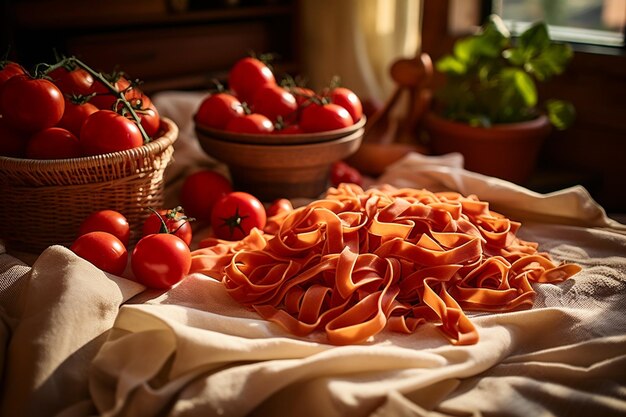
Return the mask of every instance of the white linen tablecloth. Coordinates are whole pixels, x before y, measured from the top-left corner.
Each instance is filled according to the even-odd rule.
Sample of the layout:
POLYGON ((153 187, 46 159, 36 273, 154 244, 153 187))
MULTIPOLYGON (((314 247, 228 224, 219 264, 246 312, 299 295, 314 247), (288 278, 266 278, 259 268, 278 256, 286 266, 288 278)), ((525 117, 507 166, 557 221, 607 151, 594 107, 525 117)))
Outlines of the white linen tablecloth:
MULTIPOLYGON (((167 292, 148 291, 130 279, 108 275, 61 246, 49 247, 28 266, 0 249, 0 367, 2 371, 0 416, 17 416, 363 416, 626 416, 626 227, 609 219, 581 186, 542 196, 510 183, 463 170, 459 154, 436 158, 412 154, 390 167, 378 181, 394 185, 475 194, 498 211, 523 223, 518 236, 537 243, 557 261, 575 262, 583 267, 581 272, 559 285, 536 284, 537 298, 532 310, 470 315, 481 336, 476 346, 452 346, 432 325, 424 325, 411 335, 383 332, 362 345, 330 346, 318 335, 296 338, 234 302, 216 279, 195 273, 167 292)), ((189 119, 200 97, 197 93, 171 93, 154 97, 159 110, 182 127, 174 164, 169 170, 168 193, 173 200, 183 175, 198 167, 215 163, 198 151, 189 119)))

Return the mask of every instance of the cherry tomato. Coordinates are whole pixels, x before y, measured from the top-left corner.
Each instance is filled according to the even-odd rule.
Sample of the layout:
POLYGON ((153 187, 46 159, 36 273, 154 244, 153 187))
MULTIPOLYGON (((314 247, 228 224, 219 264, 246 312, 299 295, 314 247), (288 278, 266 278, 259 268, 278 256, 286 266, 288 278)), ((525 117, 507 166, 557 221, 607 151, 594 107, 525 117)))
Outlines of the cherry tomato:
POLYGON ((290 124, 292 125, 287 125, 279 128, 275 128, 274 133, 277 134, 300 134, 304 133, 304 132, 299 125, 295 124, 290 124))
POLYGON ((331 170, 330 174, 331 184, 336 187, 341 183, 352 183, 356 184, 360 186, 363 185, 363 178, 359 171, 353 167, 342 161, 337 161, 331 165, 331 170))
POLYGON ((80 236, 74 241, 70 248, 75 254, 88 261, 100 269, 109 273, 116 275, 121 275, 124 271, 127 264, 128 256, 127 250, 120 240, 110 233, 99 231, 94 231, 80 236))
POLYGON ((0 64, 0 87, 9 79, 16 75, 21 75, 26 73, 23 67, 17 63, 10 61, 2 61, 0 64))
POLYGON ((66 97, 65 100, 65 109, 62 117, 57 126, 67 129, 76 136, 80 136, 80 132, 83 124, 87 118, 98 110, 98 108, 89 102, 82 103, 66 97))
POLYGON ((65 129, 57 127, 51 127, 40 131, 33 135, 28 142, 26 150, 26 157, 34 159, 55 159, 76 158, 82 156, 82 151, 77 137, 72 133, 65 129))
POLYGON ((78 236, 83 235, 95 231, 100 231, 110 233, 120 240, 124 246, 128 246, 130 234, 130 226, 126 217, 122 214, 114 210, 100 210, 92 213, 86 218, 82 222, 79 229, 78 236))
POLYGON ((133 250, 131 257, 131 267, 136 280, 147 287, 158 289, 167 289, 171 287, 182 280, 189 272, 191 264, 191 256, 189 248, 180 238, 172 234, 153 234, 141 238, 133 250))
POLYGON ((194 117, 196 123, 215 129, 225 129, 229 121, 234 118, 245 115, 242 103, 237 98, 230 94, 226 93, 217 93, 206 97, 201 103, 194 117))
POLYGON ((326 104, 311 103, 303 108, 300 120, 300 125, 303 131, 311 133, 334 130, 347 127, 353 124, 351 116, 346 109, 336 104, 326 104))
POLYGON ((145 109, 149 108, 152 104, 151 100, 139 87, 135 86, 131 86, 129 82, 129 86, 124 90, 124 95, 127 101, 136 109, 145 109))
POLYGON ((148 137, 153 138, 156 136, 159 131, 160 127, 160 116, 154 104, 150 103, 148 107, 141 109, 135 109, 137 115, 140 119, 141 124, 148 137))
POLYGON ((264 229, 267 218, 264 206, 257 198, 250 194, 245 192, 235 191, 221 198, 214 206, 211 218, 211 224, 214 235, 219 239, 230 240, 240 240, 247 236, 253 228, 264 229))
POLYGON ((0 116, 0 155, 10 157, 15 157, 20 158, 25 156, 28 136, 23 133, 16 130, 9 126, 4 119, 0 116))
POLYGON ((192 228, 190 224, 191 218, 187 217, 181 207, 175 207, 177 208, 166 210, 158 210, 157 213, 152 213, 144 222, 142 230, 142 235, 145 236, 152 234, 163 233, 171 233, 177 236, 185 242, 188 246, 191 244, 192 236, 192 228))
MULTIPOLYGON (((90 102, 100 109, 112 110, 116 102, 118 97, 107 88, 102 82, 95 80, 90 93, 95 93, 95 96, 91 98, 90 102)), ((120 74, 116 73, 111 75, 105 75, 105 77, 110 84, 112 84, 116 91, 126 91, 130 86, 130 82, 120 74)))
POLYGON ((309 103, 311 99, 316 96, 315 92, 311 89, 305 87, 297 86, 293 86, 291 87, 287 87, 287 89, 296 99, 298 107, 301 107, 309 103))
POLYGON ((99 110, 88 117, 82 126, 79 139, 84 155, 96 155, 126 150, 142 146, 143 142, 143 138, 137 125, 132 121, 121 115, 110 110, 99 110))
POLYGON ((31 133, 56 125, 60 120, 63 114, 65 105, 62 93, 51 81, 44 79, 35 79, 25 75, 15 75, 4 83, 0 97, 0 113, 12 127, 18 130, 31 133))
POLYGON ((187 214, 201 221, 209 223, 211 220, 211 213, 216 202, 225 195, 233 191, 232 186, 229 180, 218 172, 210 170, 201 170, 188 175, 185 179, 181 188, 179 199, 187 214))
POLYGON ((274 126, 271 120, 265 116, 257 113, 254 113, 231 119, 226 127, 227 131, 236 133, 255 134, 267 134, 273 132, 274 126))
POLYGON ((343 87, 338 87, 331 90, 328 95, 332 103, 339 105, 347 110, 352 118, 353 124, 360 120, 363 114, 363 109, 361 101, 353 91, 343 87))
POLYGON ((296 119, 298 105, 295 97, 285 89, 276 85, 264 85, 257 90, 251 103, 254 112, 264 115, 272 121, 276 121, 280 118, 286 121, 292 121, 296 119))
POLYGON ((65 95, 71 96, 76 95, 86 96, 91 93, 94 80, 91 74, 81 68, 68 69, 64 67, 59 67, 47 74, 54 83, 61 91, 65 95))
POLYGON ((273 201, 270 205, 267 210, 267 218, 271 217, 288 212, 293 211, 293 206, 290 200, 284 198, 280 198, 273 201))
POLYGON ((268 85, 276 85, 276 80, 270 68, 264 63, 258 59, 250 57, 246 57, 236 62, 231 69, 229 73, 228 82, 229 87, 241 101, 250 103, 256 92, 261 86, 268 85))

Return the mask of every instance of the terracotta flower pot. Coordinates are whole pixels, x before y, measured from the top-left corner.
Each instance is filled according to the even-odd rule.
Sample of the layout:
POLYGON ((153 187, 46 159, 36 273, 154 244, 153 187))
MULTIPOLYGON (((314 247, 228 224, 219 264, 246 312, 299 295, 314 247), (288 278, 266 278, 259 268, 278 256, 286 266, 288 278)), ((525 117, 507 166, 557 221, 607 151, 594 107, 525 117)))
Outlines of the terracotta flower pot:
POLYGON ((430 137, 431 147, 434 154, 443 154, 453 152, 459 152, 464 156, 465 168, 472 171, 522 184, 528 180, 534 170, 539 150, 546 137, 550 134, 552 127, 547 117, 543 115, 531 121, 516 123, 495 125, 489 128, 468 126, 468 124, 447 120, 431 112, 424 117, 424 126, 430 137))

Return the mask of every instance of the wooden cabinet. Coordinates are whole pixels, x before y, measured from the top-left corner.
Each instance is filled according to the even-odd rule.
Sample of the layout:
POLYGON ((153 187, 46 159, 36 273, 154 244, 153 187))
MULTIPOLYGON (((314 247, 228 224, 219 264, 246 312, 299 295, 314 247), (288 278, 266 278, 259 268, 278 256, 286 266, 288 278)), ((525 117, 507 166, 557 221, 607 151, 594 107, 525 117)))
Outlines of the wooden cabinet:
POLYGON ((298 29, 298 9, 296 0, 274 0, 254 1, 238 0, 204 1, 182 0, 112 0, 104 1, 48 0, 24 0, 3 3, 2 20, 4 44, 11 44, 10 57, 30 67, 41 61, 53 61, 55 50, 62 54, 77 56, 98 70, 109 72, 117 68, 124 70, 132 77, 141 79, 147 92, 169 89, 192 89, 212 87, 214 79, 224 80, 228 68, 238 59, 252 52, 278 54, 276 72, 299 72, 299 58, 297 53, 298 29))

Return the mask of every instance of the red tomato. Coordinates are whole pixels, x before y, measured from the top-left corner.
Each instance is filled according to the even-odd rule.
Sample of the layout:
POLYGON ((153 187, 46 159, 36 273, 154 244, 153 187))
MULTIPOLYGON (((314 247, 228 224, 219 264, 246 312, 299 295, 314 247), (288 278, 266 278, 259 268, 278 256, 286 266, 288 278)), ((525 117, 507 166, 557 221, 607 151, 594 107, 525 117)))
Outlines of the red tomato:
POLYGON ((191 264, 191 256, 189 248, 180 238, 172 234, 154 234, 143 237, 136 245, 131 256, 131 267, 136 280, 147 287, 158 289, 167 289, 171 287, 182 280, 189 272, 191 264))
POLYGON ((77 158, 82 156, 82 151, 78 139, 74 134, 67 130, 59 127, 52 127, 40 131, 33 135, 28 142, 26 150, 26 157, 34 159, 54 159, 77 158))
POLYGON ((276 80, 270 68, 264 63, 256 58, 246 57, 236 62, 231 69, 229 73, 228 82, 229 87, 241 101, 250 103, 256 92, 261 86, 268 85, 276 85, 276 80))
POLYGON ((152 234, 163 233, 171 233, 177 236, 185 242, 188 246, 191 244, 192 236, 192 229, 190 224, 191 218, 187 217, 181 207, 167 210, 160 210, 156 213, 153 212, 144 222, 142 230, 142 235, 145 236, 152 234))
POLYGON ((201 170, 191 174, 185 178, 179 195, 181 204, 185 208, 185 212, 189 215, 201 221, 209 223, 211 219, 211 213, 216 202, 225 195, 233 191, 230 181, 225 177, 219 173, 211 170, 201 170))
POLYGON ((231 119, 226 127, 227 131, 236 133, 253 134, 265 134, 273 132, 274 126, 271 120, 265 116, 257 113, 254 113, 231 119))
POLYGON ((312 98, 316 96, 315 92, 309 88, 297 86, 293 86, 291 87, 287 87, 287 89, 296 99, 299 108, 304 105, 309 103, 312 98))
POLYGON ((23 133, 16 130, 9 126, 4 119, 0 116, 0 155, 10 157, 15 157, 20 158, 25 156, 28 136, 23 133))
POLYGON ((362 104, 360 100, 356 94, 352 91, 346 88, 342 87, 338 87, 331 90, 329 94, 329 97, 332 103, 339 105, 344 108, 349 112, 353 122, 353 124, 360 120, 363 114, 363 109, 362 104))
POLYGON ((135 110, 137 115, 140 119, 141 124, 148 137, 153 138, 156 136, 159 131, 160 127, 160 116, 154 104, 150 103, 148 107, 143 109, 135 110))
POLYGON ((78 234, 80 236, 95 231, 100 231, 110 233, 120 240, 124 246, 128 246, 130 234, 130 226, 125 216, 117 211, 111 210, 100 210, 95 212, 94 212, 84 219, 80 226, 78 234))
POLYGON ((127 250, 120 240, 110 233, 99 231, 95 231, 79 236, 73 243, 70 248, 75 254, 88 261, 100 269, 109 273, 116 275, 121 275, 124 271, 127 264, 128 256, 127 250))
POLYGON ((311 133, 334 130, 347 127, 353 124, 351 116, 346 109, 336 104, 324 104, 312 103, 303 108, 300 120, 300 125, 303 131, 311 133))
POLYGON ((264 206, 257 198, 248 193, 236 191, 221 198, 214 206, 211 218, 211 225, 216 238, 227 240, 240 240, 247 236, 253 228, 264 229, 267 218, 264 206))
MULTIPOLYGON (((116 102, 118 97, 105 86, 104 84, 97 80, 95 80, 90 93, 96 93, 96 95, 91 98, 90 102, 100 109, 112 110, 116 102)), ((104 77, 112 84, 116 91, 126 91, 130 86, 130 82, 124 77, 117 73, 109 76, 104 77)))
POLYGON ((300 126, 296 124, 292 124, 292 125, 283 126, 282 128, 276 128, 273 132, 276 134, 300 134, 304 133, 300 126))
POLYGON ((359 171, 353 167, 342 161, 338 161, 332 164, 330 174, 331 184, 336 187, 341 183, 352 183, 356 184, 360 186, 363 184, 363 178, 359 171))
POLYGON ((11 61, 2 61, 0 64, 0 87, 9 79, 16 75, 21 75, 26 73, 23 67, 16 63, 11 61))
POLYGON ((64 128, 72 132, 75 136, 79 137, 82 126, 86 119, 92 114, 99 110, 98 108, 89 102, 84 103, 74 102, 73 100, 66 97, 65 100, 65 109, 62 117, 56 126, 64 128))
POLYGON ((17 75, 4 82, 0 96, 0 113, 12 127, 18 130, 31 133, 56 125, 60 120, 63 114, 65 105, 62 93, 51 81, 44 79, 35 79, 25 75, 17 75))
POLYGON ((142 90, 135 86, 131 87, 129 82, 129 87, 127 87, 124 93, 126 100, 130 103, 133 108, 138 109, 145 109, 149 108, 152 104, 151 100, 142 90))
POLYGON ((88 117, 82 126, 79 141, 85 155, 96 155, 126 150, 142 146, 143 140, 141 133, 137 125, 132 121, 121 115, 110 110, 99 110, 88 117))
POLYGON ((64 67, 60 67, 47 74, 64 95, 74 96, 73 95, 87 96, 92 92, 92 88, 94 81, 92 75, 82 68, 77 68, 69 70, 64 67))
POLYGON ((254 112, 264 115, 272 121, 276 121, 280 117, 282 120, 289 121, 295 120, 298 107, 296 99, 292 94, 282 87, 275 85, 264 85, 257 90, 251 104, 254 112))
POLYGON ((267 217, 271 217, 288 212, 293 211, 293 206, 290 200, 283 198, 279 198, 271 203, 267 210, 267 217))
POLYGON ((225 129, 229 121, 236 117, 244 116, 244 109, 241 102, 237 98, 230 94, 226 93, 217 93, 206 97, 201 103, 194 117, 196 123, 215 129, 225 129))

